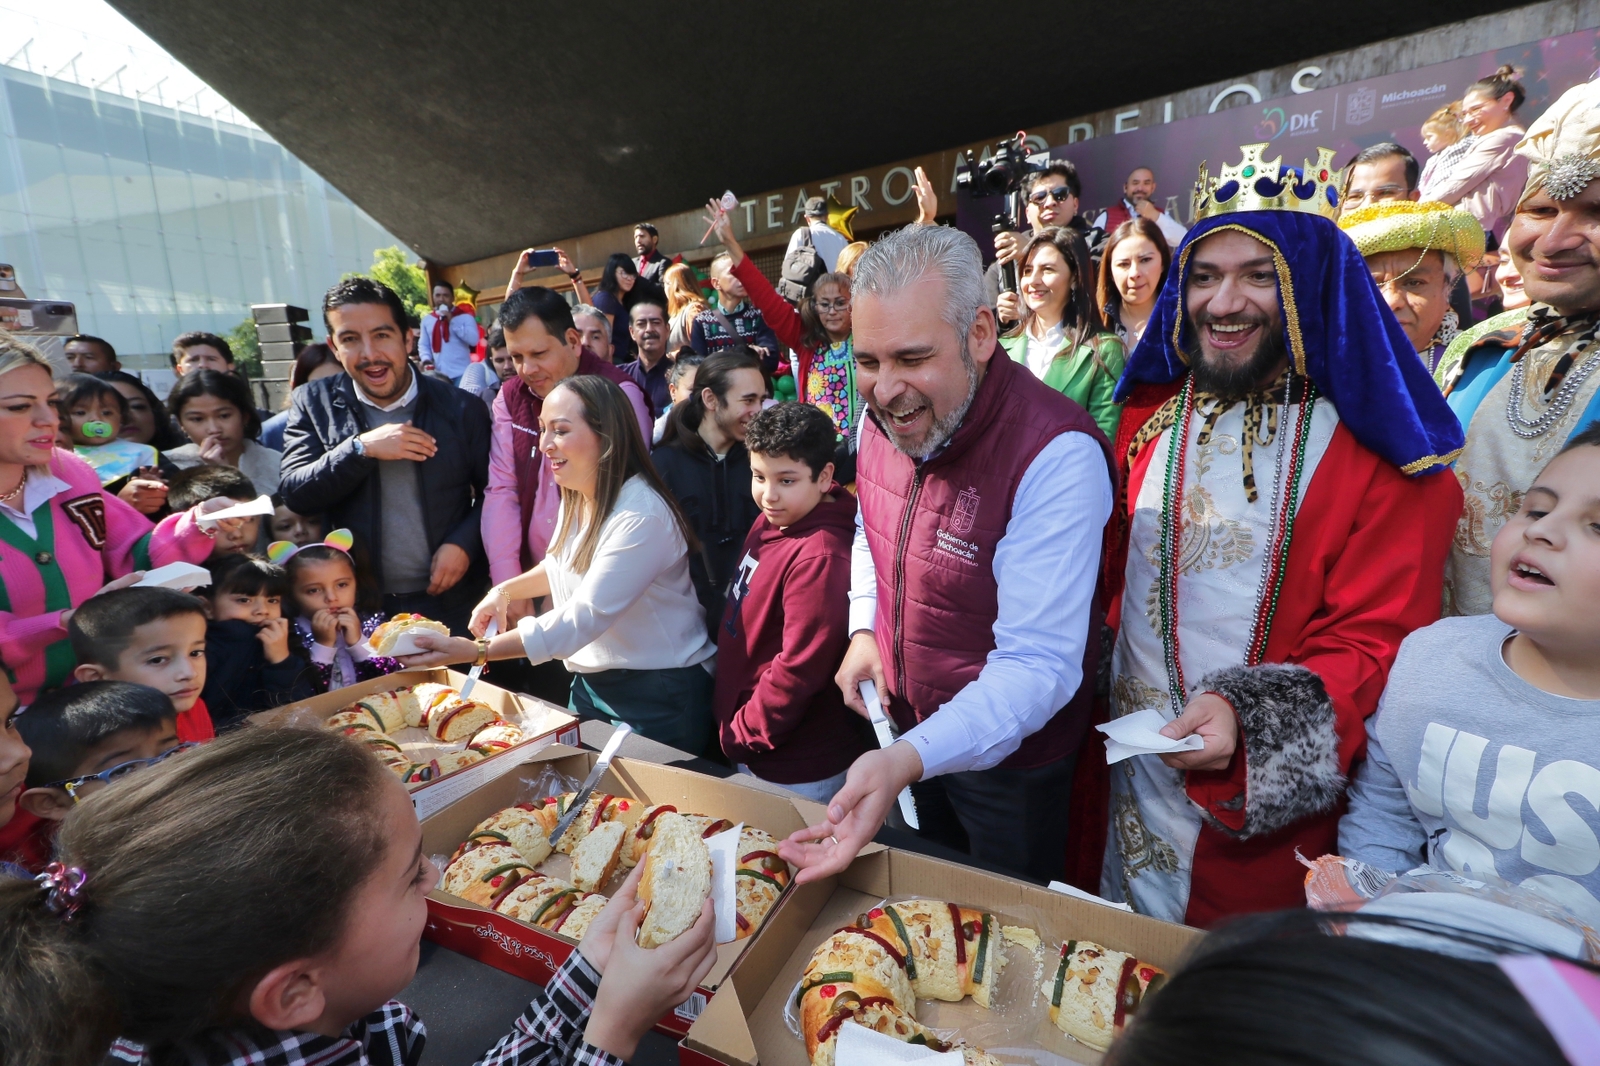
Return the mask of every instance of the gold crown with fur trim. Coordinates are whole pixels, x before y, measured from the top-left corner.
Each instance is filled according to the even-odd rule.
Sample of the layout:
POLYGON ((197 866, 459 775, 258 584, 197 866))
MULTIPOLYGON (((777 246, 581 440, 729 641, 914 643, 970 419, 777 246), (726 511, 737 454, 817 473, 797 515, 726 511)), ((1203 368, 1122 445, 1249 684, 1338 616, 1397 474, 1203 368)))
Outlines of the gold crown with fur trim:
POLYGON ((1236 166, 1224 165, 1216 177, 1210 176, 1205 161, 1201 164, 1193 195, 1193 221, 1231 213, 1262 210, 1297 211, 1336 219, 1344 172, 1332 169, 1333 150, 1319 147, 1316 162, 1306 161, 1302 167, 1283 166, 1281 156, 1269 162, 1261 158, 1269 143, 1242 145, 1242 161, 1236 166))

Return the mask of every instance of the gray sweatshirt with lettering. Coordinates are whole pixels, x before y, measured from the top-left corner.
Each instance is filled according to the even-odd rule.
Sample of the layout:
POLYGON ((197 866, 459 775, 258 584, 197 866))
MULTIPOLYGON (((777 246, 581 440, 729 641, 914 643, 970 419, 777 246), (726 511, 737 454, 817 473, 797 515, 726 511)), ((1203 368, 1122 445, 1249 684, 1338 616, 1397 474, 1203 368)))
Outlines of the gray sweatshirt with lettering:
POLYGON ((1544 692, 1520 678, 1506 665, 1502 648, 1514 631, 1492 615, 1445 619, 1412 634, 1403 642, 1376 714, 1367 722, 1368 752, 1349 789, 1349 811, 1339 825, 1339 853, 1391 871, 1405 871, 1423 863, 1467 873, 1492 873, 1558 901, 1593 924, 1600 925, 1600 701, 1571 699, 1544 692))

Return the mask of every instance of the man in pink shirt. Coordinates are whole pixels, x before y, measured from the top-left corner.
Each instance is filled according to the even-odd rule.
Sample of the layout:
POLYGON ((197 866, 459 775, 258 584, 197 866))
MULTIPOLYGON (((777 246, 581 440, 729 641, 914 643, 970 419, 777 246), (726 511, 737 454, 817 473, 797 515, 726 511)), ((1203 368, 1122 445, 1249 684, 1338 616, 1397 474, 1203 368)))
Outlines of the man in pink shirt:
MULTIPOLYGON (((559 494, 546 459, 539 450, 539 414, 544 399, 562 380, 577 374, 596 374, 617 383, 632 404, 645 442, 649 442, 652 425, 643 393, 630 376, 583 346, 567 300, 543 287, 525 287, 514 292, 501 304, 498 323, 516 372, 501 388, 492 405, 493 424, 489 475, 482 515, 482 535, 489 559, 492 582, 499 584, 531 568, 542 559, 555 529, 559 511, 559 494)), ((533 610, 528 600, 511 603, 510 623, 533 610)))

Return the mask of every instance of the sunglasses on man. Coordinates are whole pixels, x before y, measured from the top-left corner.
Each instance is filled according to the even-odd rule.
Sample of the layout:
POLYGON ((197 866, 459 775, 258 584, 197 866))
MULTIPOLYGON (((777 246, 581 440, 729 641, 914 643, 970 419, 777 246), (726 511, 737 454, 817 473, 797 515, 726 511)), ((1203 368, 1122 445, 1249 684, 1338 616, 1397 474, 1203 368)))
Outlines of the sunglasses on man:
POLYGON ((1069 187, 1062 185, 1046 189, 1038 189, 1029 194, 1028 198, 1030 203, 1037 205, 1042 205, 1046 202, 1047 198, 1057 203, 1063 203, 1073 196, 1069 187))
POLYGON ((181 742, 177 746, 151 758, 137 759, 118 764, 96 774, 86 775, 50 782, 39 787, 64 789, 71 796, 74 803, 82 802, 78 791, 93 781, 107 784, 134 771, 154 765, 174 755, 198 746, 198 742, 181 742))

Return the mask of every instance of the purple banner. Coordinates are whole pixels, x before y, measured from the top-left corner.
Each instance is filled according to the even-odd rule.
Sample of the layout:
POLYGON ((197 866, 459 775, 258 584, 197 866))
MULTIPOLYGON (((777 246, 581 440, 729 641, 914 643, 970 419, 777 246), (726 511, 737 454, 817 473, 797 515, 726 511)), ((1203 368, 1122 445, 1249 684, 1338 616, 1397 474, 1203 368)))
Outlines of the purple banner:
MULTIPOLYGON (((1401 143, 1424 164, 1429 155, 1420 138, 1420 125, 1437 109, 1460 99, 1469 85, 1507 63, 1521 71, 1527 99, 1514 118, 1525 128, 1562 92, 1595 76, 1600 65, 1600 30, 1587 30, 1389 75, 1231 108, 1219 112, 1051 147, 1050 157, 1070 159, 1077 167, 1083 186, 1082 213, 1091 221, 1118 199, 1125 178, 1135 167, 1151 167, 1157 178, 1156 204, 1187 224, 1199 163, 1207 160, 1211 174, 1240 160, 1239 145, 1263 141, 1271 142, 1263 158, 1298 166, 1305 160, 1315 161, 1318 147, 1335 149, 1335 166, 1343 166, 1360 149, 1386 140, 1401 143)), ((958 205, 958 222, 991 257, 990 216, 1002 208, 999 196, 975 202, 963 197, 958 205)), ((1037 131, 1048 138, 1058 127, 1037 131)))

